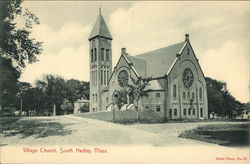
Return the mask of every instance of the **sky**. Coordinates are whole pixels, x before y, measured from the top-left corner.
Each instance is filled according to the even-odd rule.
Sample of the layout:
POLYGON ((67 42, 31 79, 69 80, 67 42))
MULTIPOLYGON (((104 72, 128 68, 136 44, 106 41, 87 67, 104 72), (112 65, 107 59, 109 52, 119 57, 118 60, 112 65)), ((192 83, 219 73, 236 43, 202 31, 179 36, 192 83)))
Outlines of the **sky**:
POLYGON ((33 12, 40 19, 40 25, 35 25, 32 30, 32 37, 39 41, 43 42, 43 52, 38 58, 38 62, 28 65, 23 71, 20 81, 24 81, 32 83, 37 79, 41 79, 44 74, 53 74, 61 76, 66 79, 72 78, 85 81, 89 81, 89 44, 88 39, 92 28, 97 18, 100 8, 111 33, 113 37, 112 45, 113 49, 113 66, 115 66, 120 56, 121 47, 126 47, 127 51, 130 55, 135 55, 183 41, 186 33, 190 33, 190 41, 205 75, 214 79, 226 82, 228 89, 235 98, 242 102, 249 102, 249 82, 250 26, 249 16, 250 14, 250 2, 187 2, 183 1, 177 2, 160 1, 156 2, 118 2, 98 1, 94 2, 76 1, 24 1, 23 6, 33 12))

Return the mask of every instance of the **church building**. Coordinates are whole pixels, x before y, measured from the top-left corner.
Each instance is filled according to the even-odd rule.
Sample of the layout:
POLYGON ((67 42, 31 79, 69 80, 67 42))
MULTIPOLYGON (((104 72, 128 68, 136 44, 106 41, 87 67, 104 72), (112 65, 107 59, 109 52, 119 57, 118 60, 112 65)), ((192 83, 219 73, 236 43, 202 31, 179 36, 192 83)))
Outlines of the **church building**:
MULTIPOLYGON (((133 84, 133 79, 144 78, 150 77, 154 80, 149 81, 149 85, 146 86, 145 91, 147 94, 143 98, 143 110, 152 110, 170 119, 193 119, 208 118, 207 92, 205 78, 189 39, 189 34, 185 34, 184 41, 155 50, 141 54, 135 55, 131 55, 127 53, 125 48, 121 49, 120 57, 114 68, 112 70, 112 36, 104 19, 100 11, 89 38, 90 50, 89 48, 90 59, 89 64, 90 68, 90 112, 104 111, 109 110, 114 108, 114 99, 117 98, 117 91, 122 90, 127 87, 128 84, 133 84)), ((140 106, 135 106, 134 100, 130 99, 129 94, 124 104, 126 110, 142 109, 140 106)))

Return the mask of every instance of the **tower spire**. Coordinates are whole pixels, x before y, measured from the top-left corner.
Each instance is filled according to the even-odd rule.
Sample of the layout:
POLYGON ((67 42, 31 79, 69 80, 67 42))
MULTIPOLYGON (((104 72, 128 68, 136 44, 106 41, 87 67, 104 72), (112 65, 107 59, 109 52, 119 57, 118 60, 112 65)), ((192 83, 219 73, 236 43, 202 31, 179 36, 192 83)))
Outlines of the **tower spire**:
POLYGON ((98 36, 110 39, 112 40, 112 37, 107 25, 106 24, 104 19, 101 13, 101 8, 99 8, 99 14, 97 19, 94 25, 90 35, 89 40, 93 39, 94 37, 98 36))

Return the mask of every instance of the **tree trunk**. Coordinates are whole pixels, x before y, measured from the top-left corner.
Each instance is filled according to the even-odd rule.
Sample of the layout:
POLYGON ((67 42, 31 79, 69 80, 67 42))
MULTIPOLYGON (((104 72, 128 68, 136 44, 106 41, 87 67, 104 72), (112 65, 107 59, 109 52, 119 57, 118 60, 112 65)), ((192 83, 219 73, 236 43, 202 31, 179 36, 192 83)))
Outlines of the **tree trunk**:
POLYGON ((56 104, 53 104, 53 116, 56 116, 56 104))

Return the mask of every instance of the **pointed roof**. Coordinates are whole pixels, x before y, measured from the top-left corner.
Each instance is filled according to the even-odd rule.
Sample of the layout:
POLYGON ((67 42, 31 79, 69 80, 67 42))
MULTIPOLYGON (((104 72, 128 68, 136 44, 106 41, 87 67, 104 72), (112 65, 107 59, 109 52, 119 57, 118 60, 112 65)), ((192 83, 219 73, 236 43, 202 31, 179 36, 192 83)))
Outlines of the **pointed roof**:
POLYGON ((174 63, 175 59, 177 58, 175 54, 179 54, 182 50, 186 43, 186 41, 182 42, 172 45, 159 49, 135 56, 141 58, 147 61, 147 76, 150 77, 150 76, 157 77, 162 76, 168 73, 168 71, 174 63))
POLYGON ((138 74, 138 75, 142 77, 146 77, 147 75, 147 64, 146 60, 145 60, 141 58, 135 57, 136 56, 125 55, 125 56, 132 64, 131 66, 133 67, 138 74))
POLYGON ((94 25, 90 35, 89 40, 90 40, 95 37, 97 36, 104 37, 110 39, 112 39, 111 33, 110 32, 101 13, 100 11, 97 19, 94 25))

